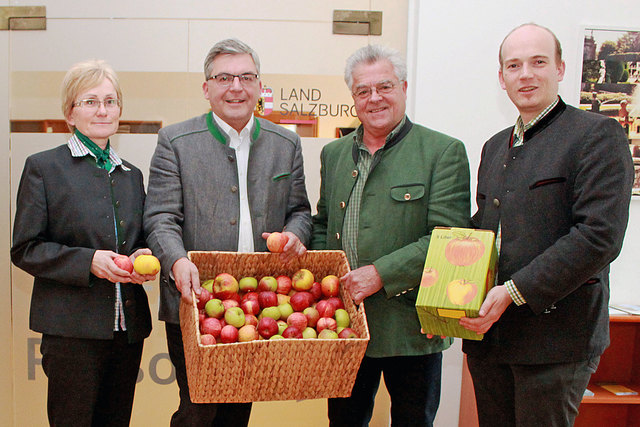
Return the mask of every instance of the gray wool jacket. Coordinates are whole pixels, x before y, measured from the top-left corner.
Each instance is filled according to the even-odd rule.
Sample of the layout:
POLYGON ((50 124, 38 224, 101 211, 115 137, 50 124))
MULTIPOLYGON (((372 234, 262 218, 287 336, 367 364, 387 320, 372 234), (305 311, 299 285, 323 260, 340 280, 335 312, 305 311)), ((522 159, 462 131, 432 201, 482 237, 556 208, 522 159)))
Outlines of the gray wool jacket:
MULTIPOLYGON (((148 192, 144 213, 144 228, 149 247, 160 260, 162 267, 159 316, 160 320, 178 324, 180 296, 169 273, 176 260, 187 255, 187 251, 200 250, 237 251, 240 205, 235 150, 228 146, 229 137, 217 127, 210 112, 197 117, 161 129, 158 135, 158 143, 150 165, 148 192)), ((306 191, 300 138, 294 133, 268 121, 257 118, 251 130, 251 145, 248 163, 247 184, 255 251, 266 251, 266 243, 261 234, 285 229, 297 235, 304 245, 308 245, 311 233, 310 206, 306 191)))

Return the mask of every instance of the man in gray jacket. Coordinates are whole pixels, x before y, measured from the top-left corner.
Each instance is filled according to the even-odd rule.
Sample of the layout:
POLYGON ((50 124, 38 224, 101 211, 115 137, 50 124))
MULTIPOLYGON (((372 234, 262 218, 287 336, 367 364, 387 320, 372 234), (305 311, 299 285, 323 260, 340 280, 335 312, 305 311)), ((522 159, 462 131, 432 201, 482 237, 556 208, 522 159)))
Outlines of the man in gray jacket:
POLYGON ((259 61, 256 52, 239 40, 229 39, 215 44, 205 59, 203 91, 211 106, 211 112, 161 129, 158 135, 158 144, 151 163, 148 191, 144 215, 144 226, 148 245, 160 260, 162 266, 159 319, 165 321, 168 347, 180 390, 180 406, 171 419, 171 426, 240 426, 248 424, 252 403, 224 404, 195 404, 190 402, 179 317, 180 298, 191 302, 191 291, 200 294, 200 283, 197 267, 186 258, 188 250, 212 250, 245 252, 266 251, 265 239, 270 232, 282 231, 290 237, 281 258, 285 261, 303 254, 309 241, 311 229, 310 207, 305 187, 300 139, 296 134, 270 122, 253 117, 253 112, 260 94, 259 61))

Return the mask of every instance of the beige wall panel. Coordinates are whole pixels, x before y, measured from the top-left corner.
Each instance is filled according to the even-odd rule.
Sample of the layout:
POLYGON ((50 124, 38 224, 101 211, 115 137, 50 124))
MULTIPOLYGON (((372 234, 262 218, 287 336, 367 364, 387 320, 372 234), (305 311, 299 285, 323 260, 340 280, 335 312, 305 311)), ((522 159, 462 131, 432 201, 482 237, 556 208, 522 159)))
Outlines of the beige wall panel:
POLYGON ((157 20, 111 19, 76 20, 70 19, 47 19, 47 31, 12 32, 11 47, 12 71, 66 71, 73 63, 90 58, 106 59, 117 71, 147 71, 164 72, 187 71, 188 41, 188 26, 187 21, 157 20))

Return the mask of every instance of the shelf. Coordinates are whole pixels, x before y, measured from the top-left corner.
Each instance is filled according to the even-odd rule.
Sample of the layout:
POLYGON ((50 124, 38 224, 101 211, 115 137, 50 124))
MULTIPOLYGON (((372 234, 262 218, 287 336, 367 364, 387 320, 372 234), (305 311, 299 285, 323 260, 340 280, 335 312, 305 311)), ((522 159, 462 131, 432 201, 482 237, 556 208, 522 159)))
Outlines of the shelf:
MULTIPOLYGON (((626 395, 620 396, 614 394, 595 384, 589 383, 588 389, 594 392, 594 396, 583 397, 582 404, 640 404, 640 395, 626 395)), ((631 389, 640 393, 640 384, 621 384, 631 389)))

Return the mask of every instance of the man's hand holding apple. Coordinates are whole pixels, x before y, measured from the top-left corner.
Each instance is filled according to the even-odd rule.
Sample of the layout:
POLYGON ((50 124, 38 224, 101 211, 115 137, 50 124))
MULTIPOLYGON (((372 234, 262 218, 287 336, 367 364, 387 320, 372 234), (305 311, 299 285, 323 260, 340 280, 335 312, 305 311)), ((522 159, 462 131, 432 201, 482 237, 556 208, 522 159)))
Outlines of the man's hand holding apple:
MULTIPOLYGON (((305 254, 307 250, 303 243, 300 240, 297 235, 291 232, 287 231, 283 231, 281 234, 287 238, 287 241, 283 248, 280 254, 280 258, 283 263, 288 263, 296 258, 305 254)), ((271 234, 266 232, 261 234, 265 240, 268 239, 271 234)))

